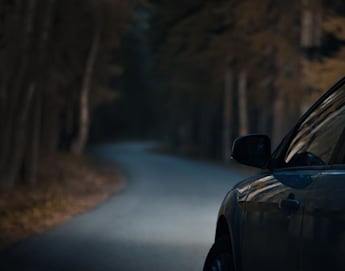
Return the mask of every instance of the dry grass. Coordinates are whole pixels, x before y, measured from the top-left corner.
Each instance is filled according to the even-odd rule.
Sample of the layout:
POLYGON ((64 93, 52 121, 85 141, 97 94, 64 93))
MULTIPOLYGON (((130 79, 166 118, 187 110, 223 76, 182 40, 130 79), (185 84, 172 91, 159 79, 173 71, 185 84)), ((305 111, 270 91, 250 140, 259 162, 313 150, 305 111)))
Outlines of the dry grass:
POLYGON ((68 154, 59 153, 45 159, 41 164, 41 170, 39 178, 40 181, 36 188, 22 187, 18 187, 14 190, 10 192, 0 192, 0 250, 18 241, 32 235, 46 231, 53 226, 66 220, 77 214, 85 211, 103 201, 115 192, 119 190, 124 186, 119 172, 113 165, 90 158, 72 156, 68 154))

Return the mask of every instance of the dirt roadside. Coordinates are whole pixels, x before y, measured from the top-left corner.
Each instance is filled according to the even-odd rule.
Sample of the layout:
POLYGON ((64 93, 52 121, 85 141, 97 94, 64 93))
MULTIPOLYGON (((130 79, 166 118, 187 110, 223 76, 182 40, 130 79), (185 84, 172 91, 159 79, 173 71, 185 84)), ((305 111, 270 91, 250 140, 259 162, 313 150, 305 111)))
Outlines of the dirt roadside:
POLYGON ((0 250, 1 250, 21 240, 33 235, 44 232, 56 225, 92 208, 102 202, 115 193, 124 188, 125 182, 119 169, 115 167, 112 163, 103 161, 90 157, 82 157, 72 156, 68 154, 59 153, 45 159, 41 163, 41 167, 38 186, 33 187, 21 186, 9 192, 0 192, 0 250))

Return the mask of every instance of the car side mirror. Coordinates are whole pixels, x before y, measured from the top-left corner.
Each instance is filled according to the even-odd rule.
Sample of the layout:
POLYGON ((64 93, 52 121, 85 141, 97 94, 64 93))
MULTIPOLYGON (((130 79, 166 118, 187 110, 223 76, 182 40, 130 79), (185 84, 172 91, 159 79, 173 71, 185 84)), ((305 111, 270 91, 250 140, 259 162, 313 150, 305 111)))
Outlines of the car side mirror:
POLYGON ((271 141, 269 137, 265 135, 255 134, 240 137, 234 140, 232 151, 232 157, 237 161, 242 164, 259 168, 265 169, 269 168, 271 161, 271 141))

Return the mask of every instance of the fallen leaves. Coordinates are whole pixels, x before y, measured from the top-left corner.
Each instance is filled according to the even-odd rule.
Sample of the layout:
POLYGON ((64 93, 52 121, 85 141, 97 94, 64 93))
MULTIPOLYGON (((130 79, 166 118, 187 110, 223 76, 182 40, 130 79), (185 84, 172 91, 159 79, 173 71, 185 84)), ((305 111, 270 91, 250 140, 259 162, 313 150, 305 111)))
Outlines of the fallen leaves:
POLYGON ((55 225, 87 210, 105 200, 111 195, 122 188, 124 184, 121 177, 119 170, 110 163, 101 161, 91 158, 74 156, 64 153, 58 153, 46 158, 41 162, 40 181, 37 187, 18 186, 13 191, 7 192, 0 192, 0 250, 26 237, 46 231, 55 225))

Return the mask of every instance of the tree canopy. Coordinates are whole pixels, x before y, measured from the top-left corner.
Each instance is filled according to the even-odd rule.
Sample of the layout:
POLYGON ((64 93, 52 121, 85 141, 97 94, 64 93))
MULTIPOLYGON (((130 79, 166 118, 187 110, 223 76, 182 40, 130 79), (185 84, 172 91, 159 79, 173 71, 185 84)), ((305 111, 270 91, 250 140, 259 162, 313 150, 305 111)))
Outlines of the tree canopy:
POLYGON ((174 141, 181 145, 194 146, 195 150, 212 148, 215 155, 220 154, 221 131, 225 124, 220 120, 225 118, 224 109, 230 105, 224 104, 225 90, 225 75, 229 70, 233 75, 231 84, 235 89, 232 94, 231 111, 231 138, 241 134, 243 129, 247 132, 263 132, 272 136, 275 144, 307 106, 311 104, 318 95, 343 75, 344 45, 344 5, 339 1, 326 2, 320 1, 299 0, 286 2, 269 0, 259 1, 248 0, 236 1, 195 1, 175 2, 163 1, 154 1, 154 15, 152 21, 153 45, 156 50, 156 71, 163 79, 155 87, 165 93, 165 111, 168 116, 164 121, 170 135, 175 134, 174 141), (166 119, 170 120, 168 126, 166 119))

